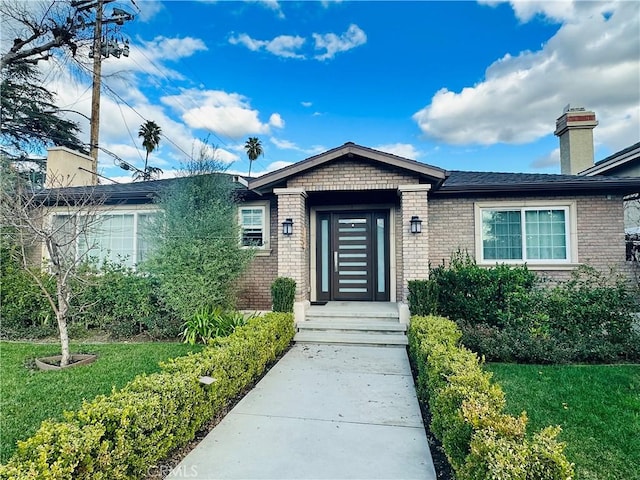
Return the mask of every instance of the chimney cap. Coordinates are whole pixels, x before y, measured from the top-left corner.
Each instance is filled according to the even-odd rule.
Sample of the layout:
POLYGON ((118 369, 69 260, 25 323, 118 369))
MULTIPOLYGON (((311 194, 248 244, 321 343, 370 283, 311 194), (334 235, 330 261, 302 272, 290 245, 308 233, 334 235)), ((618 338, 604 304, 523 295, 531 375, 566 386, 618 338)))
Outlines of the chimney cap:
POLYGON ((563 110, 563 114, 570 112, 582 112, 586 111, 586 108, 581 106, 578 106, 572 107, 570 103, 566 105, 563 110))

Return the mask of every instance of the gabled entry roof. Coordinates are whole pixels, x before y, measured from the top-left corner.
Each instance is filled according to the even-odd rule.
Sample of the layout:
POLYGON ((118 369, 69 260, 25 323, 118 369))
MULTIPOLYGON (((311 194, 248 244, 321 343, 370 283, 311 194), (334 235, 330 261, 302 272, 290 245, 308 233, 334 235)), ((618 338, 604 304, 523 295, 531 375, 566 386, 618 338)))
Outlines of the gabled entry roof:
POLYGON ((363 159, 388 166, 402 169, 428 178, 433 183, 440 183, 446 179, 448 173, 440 168, 422 163, 399 156, 358 145, 352 142, 348 142, 343 145, 318 155, 310 157, 304 160, 254 179, 249 179, 248 188, 254 190, 263 191, 283 183, 289 178, 337 159, 344 156, 349 157, 357 156, 363 159))

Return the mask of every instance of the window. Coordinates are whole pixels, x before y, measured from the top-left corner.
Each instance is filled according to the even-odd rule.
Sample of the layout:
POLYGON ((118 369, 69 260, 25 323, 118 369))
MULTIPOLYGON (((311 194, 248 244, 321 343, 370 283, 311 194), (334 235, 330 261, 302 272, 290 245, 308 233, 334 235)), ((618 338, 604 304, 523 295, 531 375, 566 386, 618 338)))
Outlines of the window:
POLYGON ((85 256, 88 261, 99 264, 106 260, 132 267, 139 263, 146 258, 152 246, 151 236, 147 232, 154 212, 109 212, 107 213, 98 213, 94 216, 62 215, 54 215, 52 219, 52 225, 59 231, 63 245, 63 252, 67 255, 85 256))
POLYGON ((567 263, 572 260, 570 228, 570 206, 561 206, 531 206, 517 207, 513 206, 497 207, 479 207, 476 218, 480 217, 480 241, 479 250, 481 261, 487 262, 540 263, 567 263))
POLYGON ((262 204, 246 204, 239 207, 239 221, 241 229, 241 245, 244 247, 251 247, 265 249, 268 244, 269 235, 268 222, 268 204, 260 203, 262 204))

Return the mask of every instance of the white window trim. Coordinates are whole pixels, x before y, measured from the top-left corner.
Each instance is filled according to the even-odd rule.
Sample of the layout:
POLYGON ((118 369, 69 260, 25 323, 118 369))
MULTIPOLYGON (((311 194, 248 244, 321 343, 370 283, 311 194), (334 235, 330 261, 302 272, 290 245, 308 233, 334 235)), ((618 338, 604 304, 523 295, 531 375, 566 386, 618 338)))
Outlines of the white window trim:
POLYGON ((271 251, 270 238, 271 233, 270 228, 271 219, 270 212, 270 203, 267 199, 266 201, 261 201, 245 202, 238 205, 237 214, 238 223, 241 231, 242 227, 242 209, 261 209, 263 213, 263 244, 260 246, 242 246, 242 231, 239 232, 239 242, 242 249, 252 249, 256 250, 258 256, 265 255, 270 255, 271 251))
MULTIPOLYGON (((552 269, 571 269, 578 265, 577 238, 577 210, 576 201, 538 200, 525 200, 521 201, 508 201, 478 202, 474 203, 475 239, 476 260, 479 265, 509 264, 518 265, 526 264, 535 270, 552 269), (539 259, 512 260, 492 259, 484 260, 482 214, 482 210, 546 210, 549 209, 566 210, 568 218, 565 219, 567 258, 561 260, 539 259)), ((523 256, 526 256, 526 245, 524 241, 525 236, 523 231, 523 256)))
MULTIPOLYGON (((89 213, 85 212, 78 214, 67 209, 53 210, 49 216, 48 221, 50 226, 54 216, 78 216, 95 215, 99 216, 128 215, 133 215, 134 217, 132 237, 134 242, 133 251, 131 258, 132 263, 131 268, 136 269, 138 262, 138 239, 137 235, 138 231, 138 215, 153 214, 159 213, 160 209, 146 209, 140 210, 128 208, 116 207, 102 210, 96 210, 89 213)), ((46 262, 50 261, 49 253, 45 245, 42 246, 42 257, 46 262)), ((79 236, 76 240, 75 250, 77 256, 79 251, 79 236)))

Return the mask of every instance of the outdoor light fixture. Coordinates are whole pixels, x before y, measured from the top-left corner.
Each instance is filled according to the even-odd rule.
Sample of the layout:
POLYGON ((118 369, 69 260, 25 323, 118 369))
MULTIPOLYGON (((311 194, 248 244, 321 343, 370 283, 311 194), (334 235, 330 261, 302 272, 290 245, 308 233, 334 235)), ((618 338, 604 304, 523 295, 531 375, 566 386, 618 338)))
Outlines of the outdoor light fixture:
POLYGON ((412 234, 416 234, 421 233, 421 228, 422 220, 420 220, 418 216, 412 216, 410 222, 410 226, 411 232, 412 234))
POLYGON ((293 231, 293 221, 291 218, 287 218, 282 224, 283 229, 282 231, 284 235, 288 236, 292 235, 293 231))

